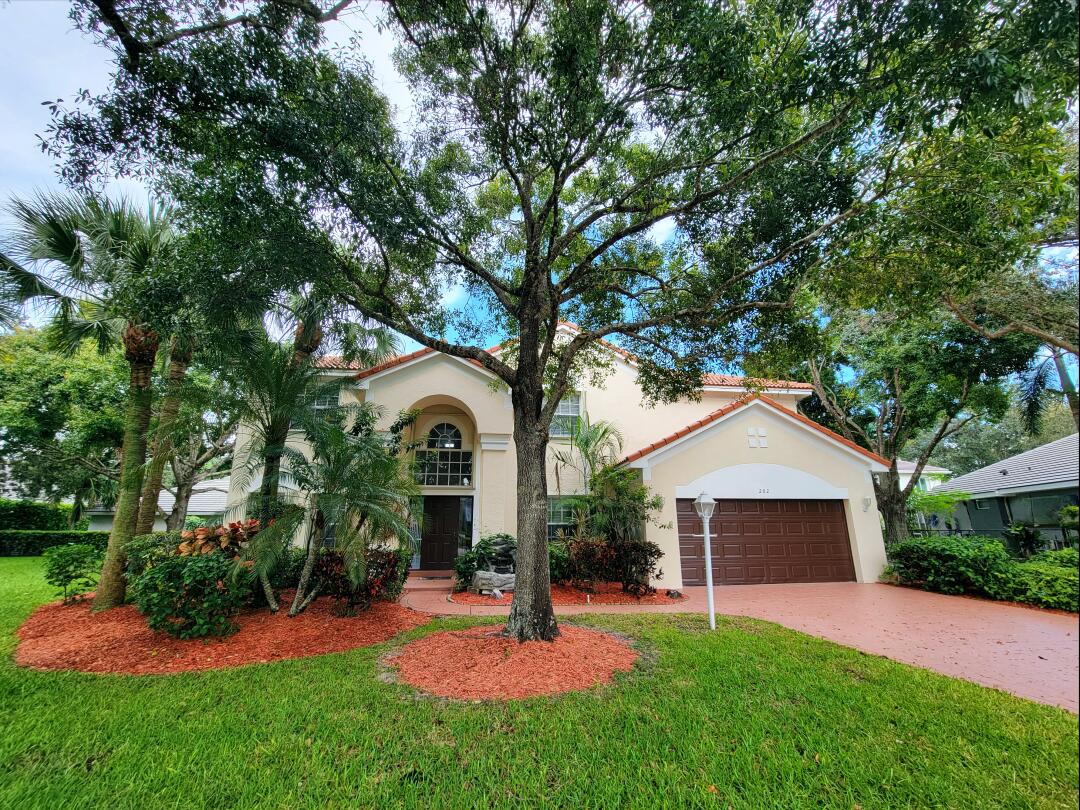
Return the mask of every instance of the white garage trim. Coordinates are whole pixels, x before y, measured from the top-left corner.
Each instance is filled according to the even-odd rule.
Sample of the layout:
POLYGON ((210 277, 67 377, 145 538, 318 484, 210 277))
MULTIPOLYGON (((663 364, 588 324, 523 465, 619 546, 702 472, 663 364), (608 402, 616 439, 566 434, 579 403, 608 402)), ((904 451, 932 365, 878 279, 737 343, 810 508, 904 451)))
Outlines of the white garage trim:
POLYGON ((676 487, 676 498, 695 498, 703 492, 715 499, 724 498, 733 499, 836 500, 847 500, 848 489, 835 487, 823 479, 801 470, 781 465, 753 463, 737 465, 716 469, 686 484, 676 487))

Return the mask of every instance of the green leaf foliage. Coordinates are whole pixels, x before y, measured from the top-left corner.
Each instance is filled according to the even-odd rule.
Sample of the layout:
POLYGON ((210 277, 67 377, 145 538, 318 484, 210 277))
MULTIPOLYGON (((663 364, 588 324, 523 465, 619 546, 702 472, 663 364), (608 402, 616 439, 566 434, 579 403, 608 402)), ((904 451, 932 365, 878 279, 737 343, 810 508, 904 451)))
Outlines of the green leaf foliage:
POLYGON ((917 537, 896 545, 889 550, 890 568, 900 582, 947 594, 967 594, 1001 600, 1021 602, 1037 606, 1077 612, 1080 598, 1080 575, 1075 564, 1076 549, 1048 552, 1023 563, 1011 558, 1000 540, 978 537, 939 536, 935 537, 917 537))
POLYGON ((102 551, 89 544, 70 543, 49 548, 44 551, 45 576, 46 582, 57 588, 65 604, 70 604, 79 599, 81 595, 91 590, 96 586, 102 559, 102 551))
POLYGON ((193 638, 214 635, 227 635, 235 629, 233 619, 250 595, 249 583, 233 576, 234 562, 220 552, 195 556, 165 556, 149 567, 132 582, 135 603, 152 629, 165 632, 177 638, 193 638))

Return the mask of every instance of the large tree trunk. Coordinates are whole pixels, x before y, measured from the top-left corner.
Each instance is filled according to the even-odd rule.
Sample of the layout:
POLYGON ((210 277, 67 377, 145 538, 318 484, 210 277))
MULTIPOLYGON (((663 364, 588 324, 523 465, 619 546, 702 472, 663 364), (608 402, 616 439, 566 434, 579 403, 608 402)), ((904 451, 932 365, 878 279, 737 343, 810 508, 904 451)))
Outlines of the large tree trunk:
POLYGON ((126 591, 124 572, 126 561, 125 547, 133 535, 136 526, 152 401, 152 371, 159 343, 158 336, 153 331, 128 324, 123 335, 126 358, 130 367, 130 379, 127 402, 118 498, 113 528, 110 534, 104 562, 93 605, 95 612, 118 606, 124 602, 126 591))
POLYGON ((548 439, 547 430, 538 423, 539 397, 522 396, 515 390, 514 397, 516 458, 517 462, 517 552, 515 589, 511 609, 506 626, 506 635, 519 641, 538 640, 553 640, 559 633, 551 600, 547 516, 546 454, 548 439))
POLYGON ((174 339, 170 354, 170 360, 165 393, 161 404, 150 463, 145 471, 135 532, 137 536, 152 532, 157 513, 158 498, 161 491, 164 471, 172 451, 172 433, 176 424, 182 397, 184 382, 192 354, 189 348, 178 346, 174 339))
POLYGON ((910 534, 908 526, 907 505, 906 500, 899 484, 899 477, 894 462, 890 470, 875 480, 875 492, 879 509, 884 523, 884 538, 887 549, 909 538, 910 534))
POLYGON ((175 488, 175 499, 173 507, 166 519, 166 530, 171 531, 178 531, 184 529, 190 499, 195 485, 193 481, 177 481, 175 488))
POLYGON ((1080 395, 1069 373, 1065 363, 1064 353, 1059 349, 1054 348, 1053 353, 1053 358, 1060 382, 1061 388, 1066 398, 1076 426, 1080 431, 1080 395))

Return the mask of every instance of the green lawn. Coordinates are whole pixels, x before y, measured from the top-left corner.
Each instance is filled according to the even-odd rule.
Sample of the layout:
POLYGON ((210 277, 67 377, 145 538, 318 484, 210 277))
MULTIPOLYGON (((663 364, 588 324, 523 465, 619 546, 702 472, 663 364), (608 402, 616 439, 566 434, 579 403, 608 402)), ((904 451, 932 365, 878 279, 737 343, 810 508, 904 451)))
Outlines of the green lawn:
MULTIPOLYGON (((52 598, 36 558, 0 559, 0 801, 2 808, 487 806, 642 807, 667 806, 768 807, 1077 807, 1077 719, 1070 714, 833 645, 768 624, 744 619, 722 621, 713 635, 699 616, 593 617, 587 622, 636 637, 648 663, 604 690, 508 704, 455 704, 417 697, 409 689, 377 680, 376 658, 387 646, 297 661, 182 676, 129 677, 21 671, 10 662, 14 629, 35 605, 52 598)), ((436 621, 411 635, 467 625, 469 621, 436 621)))

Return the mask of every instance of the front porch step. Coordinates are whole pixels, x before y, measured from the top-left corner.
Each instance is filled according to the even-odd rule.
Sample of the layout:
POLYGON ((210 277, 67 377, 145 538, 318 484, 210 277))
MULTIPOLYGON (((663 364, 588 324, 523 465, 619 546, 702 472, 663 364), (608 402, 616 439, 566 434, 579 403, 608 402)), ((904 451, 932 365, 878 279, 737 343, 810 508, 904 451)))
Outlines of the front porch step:
POLYGON ((452 587, 454 580, 454 572, 450 570, 446 571, 415 570, 410 572, 404 584, 404 590, 446 590, 452 587))

